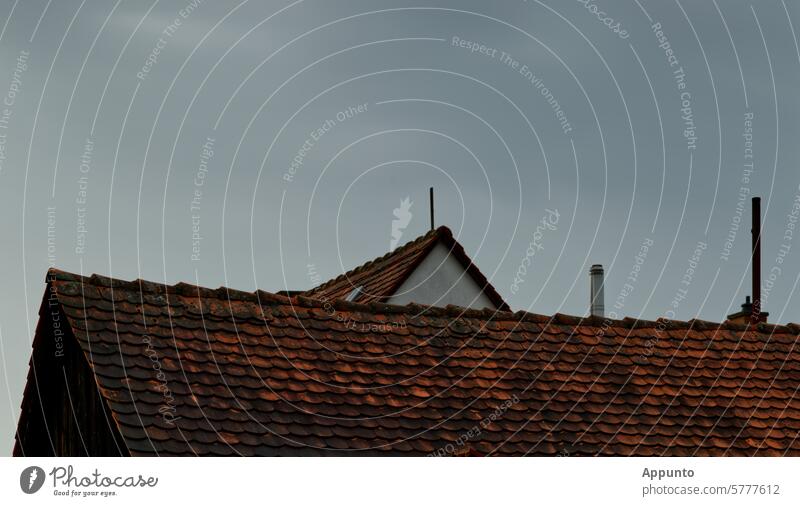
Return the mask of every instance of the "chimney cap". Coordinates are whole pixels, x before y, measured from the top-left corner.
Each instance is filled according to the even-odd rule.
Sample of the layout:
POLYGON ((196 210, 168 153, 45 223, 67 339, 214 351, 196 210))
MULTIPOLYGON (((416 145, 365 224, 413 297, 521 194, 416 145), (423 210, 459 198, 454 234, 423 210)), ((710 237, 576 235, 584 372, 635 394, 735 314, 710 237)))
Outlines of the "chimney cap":
POLYGON ((602 264, 593 264, 590 269, 591 274, 592 273, 599 272, 603 272, 603 268, 602 264))

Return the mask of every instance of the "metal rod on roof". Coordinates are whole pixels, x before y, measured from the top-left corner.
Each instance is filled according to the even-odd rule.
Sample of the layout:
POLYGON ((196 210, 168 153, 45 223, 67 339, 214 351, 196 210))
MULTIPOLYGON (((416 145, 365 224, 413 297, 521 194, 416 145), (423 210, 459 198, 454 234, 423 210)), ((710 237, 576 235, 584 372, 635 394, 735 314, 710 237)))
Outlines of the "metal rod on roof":
POLYGON ((434 230, 435 226, 434 215, 434 188, 430 187, 429 191, 430 211, 430 230, 434 230))
POLYGON ((760 197, 752 197, 752 227, 751 231, 752 235, 752 295, 753 299, 752 306, 751 320, 755 325, 761 321, 761 239, 760 204, 760 197))

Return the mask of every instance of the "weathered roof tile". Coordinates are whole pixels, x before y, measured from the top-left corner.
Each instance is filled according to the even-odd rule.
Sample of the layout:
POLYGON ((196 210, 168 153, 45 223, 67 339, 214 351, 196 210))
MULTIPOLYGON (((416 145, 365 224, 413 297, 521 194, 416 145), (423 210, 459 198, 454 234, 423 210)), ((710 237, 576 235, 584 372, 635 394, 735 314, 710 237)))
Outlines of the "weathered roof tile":
POLYGON ((661 323, 629 319, 618 321, 558 315, 550 317, 525 313, 467 311, 463 309, 336 302, 336 315, 316 299, 182 285, 166 286, 140 281, 131 282, 52 271, 47 276, 130 452, 137 455, 261 455, 422 454, 439 452, 490 455, 800 455, 800 402, 797 385, 800 380, 800 351, 797 326, 763 325, 752 328, 698 321, 661 323), (165 384, 178 417, 172 425, 162 417, 165 384), (171 317, 161 311, 168 301, 171 317))

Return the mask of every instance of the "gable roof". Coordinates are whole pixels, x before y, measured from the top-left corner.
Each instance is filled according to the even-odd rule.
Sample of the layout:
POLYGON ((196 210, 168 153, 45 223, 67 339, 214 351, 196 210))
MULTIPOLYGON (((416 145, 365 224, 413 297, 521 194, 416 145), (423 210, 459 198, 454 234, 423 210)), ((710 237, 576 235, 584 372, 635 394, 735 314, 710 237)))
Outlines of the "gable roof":
POLYGON ((289 298, 260 291, 249 293, 223 288, 214 290, 181 283, 173 286, 51 271, 47 279, 68 326, 65 339, 76 339, 94 375, 94 380, 131 455, 304 455, 369 454, 415 455, 438 454, 522 455, 800 455, 800 353, 796 347, 800 326, 713 324, 696 320, 685 322, 589 319, 484 310, 319 301, 300 296, 289 298), (152 349, 178 412, 172 425, 159 414, 165 396, 147 347, 152 349))
POLYGON ((497 308, 504 311, 510 311, 509 306, 469 257, 459 242, 454 238, 451 230, 445 226, 441 226, 376 259, 370 261, 316 287, 304 292, 304 296, 325 300, 345 299, 356 289, 361 287, 360 293, 351 301, 364 303, 377 302, 385 302, 394 294, 438 243, 443 244, 460 264, 497 308))

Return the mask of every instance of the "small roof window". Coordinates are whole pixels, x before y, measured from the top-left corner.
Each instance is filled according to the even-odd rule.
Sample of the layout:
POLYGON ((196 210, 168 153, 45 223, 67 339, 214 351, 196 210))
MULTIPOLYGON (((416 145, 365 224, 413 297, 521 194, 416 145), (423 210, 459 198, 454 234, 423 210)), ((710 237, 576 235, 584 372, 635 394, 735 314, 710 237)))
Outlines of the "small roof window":
POLYGON ((345 300, 351 302, 355 301, 355 299, 361 295, 363 291, 363 286, 358 286, 348 294, 345 300))

